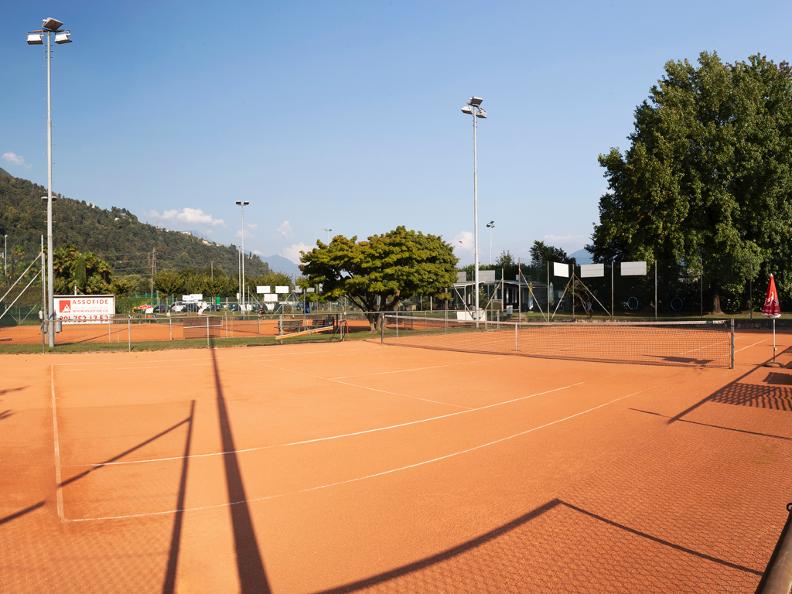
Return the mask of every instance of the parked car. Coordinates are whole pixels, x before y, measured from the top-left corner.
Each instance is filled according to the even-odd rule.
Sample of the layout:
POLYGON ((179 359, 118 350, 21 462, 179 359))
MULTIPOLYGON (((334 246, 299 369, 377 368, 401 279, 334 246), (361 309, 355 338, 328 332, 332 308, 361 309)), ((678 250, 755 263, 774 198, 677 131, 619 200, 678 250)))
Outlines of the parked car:
POLYGON ((157 304, 153 309, 153 313, 158 314, 162 314, 167 313, 169 307, 165 304, 157 304))

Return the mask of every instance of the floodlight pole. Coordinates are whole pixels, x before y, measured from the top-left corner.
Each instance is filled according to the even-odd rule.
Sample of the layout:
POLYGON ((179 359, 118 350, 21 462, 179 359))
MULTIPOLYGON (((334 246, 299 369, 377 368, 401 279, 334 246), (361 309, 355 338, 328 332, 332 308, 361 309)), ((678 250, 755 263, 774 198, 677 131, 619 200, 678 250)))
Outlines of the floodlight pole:
POLYGON ((462 109, 462 112, 472 117, 473 121, 473 189, 474 223, 474 280, 475 302, 475 312, 474 316, 476 323, 476 327, 478 327, 480 314, 479 291, 479 258, 478 235, 478 213, 477 180, 477 119, 487 117, 486 111, 481 106, 483 99, 479 97, 471 97, 467 103, 462 109))
POLYGON ((48 161, 48 183, 47 206, 47 276, 48 306, 49 320, 47 326, 49 348, 55 348, 55 325, 54 294, 53 244, 52 197, 52 107, 51 84, 51 59, 52 55, 51 44, 52 32, 46 32, 47 42, 47 139, 48 161))
POLYGON ((251 203, 248 201, 237 201, 234 203, 240 206, 241 212, 241 255, 240 278, 240 293, 241 309, 243 313, 245 310, 246 299, 245 294, 245 265, 244 228, 245 230, 244 221, 244 207, 251 203))

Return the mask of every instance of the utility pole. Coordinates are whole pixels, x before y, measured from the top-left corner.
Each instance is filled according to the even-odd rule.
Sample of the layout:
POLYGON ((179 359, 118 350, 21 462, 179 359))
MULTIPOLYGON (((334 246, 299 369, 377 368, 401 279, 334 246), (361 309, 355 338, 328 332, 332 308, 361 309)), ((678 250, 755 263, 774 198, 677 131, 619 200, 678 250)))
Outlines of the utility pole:
POLYGON ((151 298, 152 304, 154 299, 154 277, 156 273, 156 248, 152 248, 152 252, 150 256, 150 265, 151 269, 150 288, 151 298))

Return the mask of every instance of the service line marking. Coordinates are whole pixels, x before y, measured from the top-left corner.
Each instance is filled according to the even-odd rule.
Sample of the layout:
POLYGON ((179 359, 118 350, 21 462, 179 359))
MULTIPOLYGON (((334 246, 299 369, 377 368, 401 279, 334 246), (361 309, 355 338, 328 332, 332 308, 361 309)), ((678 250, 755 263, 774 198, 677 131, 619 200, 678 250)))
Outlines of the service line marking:
POLYGON ((69 522, 105 521, 169 515, 186 512, 205 511, 224 508, 237 505, 267 501, 294 495, 304 494, 381 477, 439 462, 499 444, 581 416, 652 389, 652 387, 615 398, 609 401, 553 421, 494 440, 478 445, 414 463, 352 478, 314 486, 292 491, 219 504, 167 510, 162 511, 110 516, 75 518, 68 519, 69 522))
POLYGON ((427 402, 467 410, 473 410, 472 408, 447 402, 430 399, 391 391, 367 386, 364 386, 339 380, 334 380, 328 379, 327 381, 338 384, 389 395, 427 402))
MULTIPOLYGON (((554 388, 474 408, 405 422, 346 433, 264 446, 260 446, 229 451, 212 452, 197 454, 192 454, 187 458, 199 458, 220 456, 287 447, 299 446, 342 439, 396 429, 430 422, 498 407, 530 399, 535 397, 565 390, 581 385, 585 382, 578 382, 568 385, 554 388)), ((139 464, 184 460, 185 456, 171 456, 158 458, 101 463, 79 464, 69 465, 69 467, 83 467, 90 466, 94 467, 139 464)))
POLYGON ((420 367, 412 368, 408 368, 370 373, 355 375, 341 376, 326 378, 325 379, 332 381, 348 379, 393 374, 404 373, 434 369, 445 368, 456 365, 461 365, 466 363, 459 362, 457 363, 450 363, 446 364, 420 367))
POLYGON ((58 516, 61 521, 65 521, 64 508, 62 490, 61 458, 59 440, 59 430, 57 418, 56 399, 54 380, 54 367, 51 363, 50 367, 51 393, 51 406, 53 430, 53 444, 54 448, 56 499, 56 507, 58 516))
POLYGON ((735 353, 740 352, 747 349, 758 345, 767 341, 767 339, 763 339, 756 342, 746 346, 740 348, 736 350, 735 349, 735 353))

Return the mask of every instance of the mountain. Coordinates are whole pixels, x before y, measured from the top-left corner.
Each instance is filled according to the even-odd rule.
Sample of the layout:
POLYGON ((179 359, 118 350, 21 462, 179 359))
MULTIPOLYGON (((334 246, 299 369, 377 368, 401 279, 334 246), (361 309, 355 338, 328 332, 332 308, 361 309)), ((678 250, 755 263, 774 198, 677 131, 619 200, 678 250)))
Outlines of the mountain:
MULTIPOLYGON (((81 251, 93 252, 107 262, 117 275, 137 274, 147 276, 151 275, 151 257, 154 252, 157 270, 172 269, 211 269, 224 272, 232 277, 237 274, 238 250, 237 246, 219 244, 185 231, 174 231, 141 222, 134 214, 124 208, 114 207, 108 210, 83 201, 58 196, 53 206, 53 240, 55 248, 71 244, 81 251)), ((40 196, 46 195, 46 188, 24 179, 14 177, 0 168, 0 236, 7 233, 9 267, 12 269, 24 261, 29 261, 39 250, 40 236, 46 233, 46 207, 40 196)), ((247 274, 254 276, 269 272, 269 266, 257 256, 251 256, 246 262, 247 274)))
POLYGON ((593 263, 592 254, 584 248, 574 252, 568 255, 572 258, 575 258, 577 264, 588 264, 593 263))
POLYGON ((266 256, 261 259, 269 266, 271 270, 285 274, 294 278, 301 276, 300 268, 295 263, 288 259, 278 255, 273 255, 269 256, 266 256))

